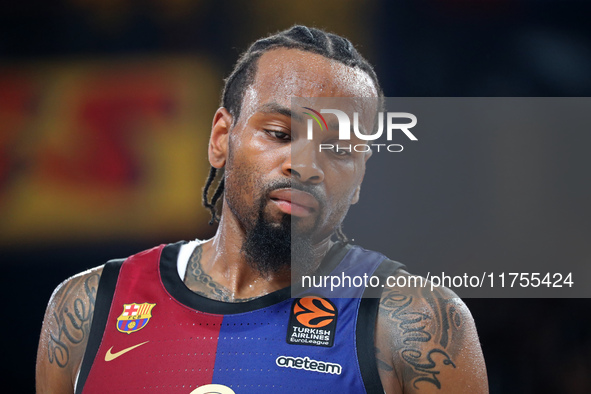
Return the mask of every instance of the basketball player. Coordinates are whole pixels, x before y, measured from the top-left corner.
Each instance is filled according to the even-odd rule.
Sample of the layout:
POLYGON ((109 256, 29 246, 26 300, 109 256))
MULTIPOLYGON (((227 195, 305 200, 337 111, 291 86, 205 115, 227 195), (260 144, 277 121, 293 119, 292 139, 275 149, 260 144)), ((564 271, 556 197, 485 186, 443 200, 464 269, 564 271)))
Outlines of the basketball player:
POLYGON ((358 202, 368 154, 337 150, 321 155, 305 147, 308 142, 292 125, 298 122, 291 110, 291 97, 381 97, 381 90, 373 69, 346 39, 315 29, 299 26, 255 42, 238 62, 224 88, 222 106, 214 116, 208 153, 212 168, 204 191, 204 202, 220 225, 212 240, 163 245, 122 260, 116 260, 68 279, 52 294, 43 325, 37 359, 37 393, 258 393, 262 392, 413 393, 488 393, 485 366, 474 323, 465 304, 445 288, 433 298, 417 288, 385 288, 377 298, 362 298, 364 289, 350 298, 331 298, 331 293, 305 291, 293 299, 290 294, 292 251, 297 250, 307 272, 341 272, 353 274, 359 269, 382 278, 388 275, 408 275, 396 262, 348 243, 340 227, 351 204, 358 202), (216 210, 217 200, 222 199, 221 216, 216 210), (207 193, 218 177, 216 190, 207 193))

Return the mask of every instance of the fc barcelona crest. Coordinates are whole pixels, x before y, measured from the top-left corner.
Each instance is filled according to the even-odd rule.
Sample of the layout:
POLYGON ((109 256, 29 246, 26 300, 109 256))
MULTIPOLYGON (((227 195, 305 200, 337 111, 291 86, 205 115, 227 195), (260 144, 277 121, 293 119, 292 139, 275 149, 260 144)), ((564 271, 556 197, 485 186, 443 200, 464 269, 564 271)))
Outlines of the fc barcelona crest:
POLYGON ((146 326, 152 316, 151 311, 156 304, 145 303, 141 304, 132 303, 132 304, 123 304, 123 312, 117 319, 117 327, 118 331, 129 334, 138 331, 146 326))

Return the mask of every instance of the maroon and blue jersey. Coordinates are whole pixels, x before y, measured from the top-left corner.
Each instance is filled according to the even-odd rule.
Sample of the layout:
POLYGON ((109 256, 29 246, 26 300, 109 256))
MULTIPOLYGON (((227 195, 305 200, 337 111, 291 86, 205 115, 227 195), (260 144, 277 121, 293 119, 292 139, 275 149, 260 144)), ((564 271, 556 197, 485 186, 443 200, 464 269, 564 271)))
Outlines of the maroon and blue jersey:
MULTIPOLYGON (((348 298, 331 298, 328 289, 303 290, 296 298, 291 298, 291 288, 286 288, 247 302, 230 303, 214 300, 198 295, 185 286, 177 267, 178 256, 184 241, 176 244, 163 245, 122 260, 112 261, 105 265, 98 288, 95 310, 89 340, 76 386, 76 393, 141 393, 152 392, 193 394, 216 393, 346 393, 383 392, 378 373, 374 353, 374 331, 379 298, 362 298, 364 288, 352 288, 348 298)), ((386 276, 402 266, 377 253, 347 244, 336 243, 323 260, 322 269, 329 273, 386 276)))

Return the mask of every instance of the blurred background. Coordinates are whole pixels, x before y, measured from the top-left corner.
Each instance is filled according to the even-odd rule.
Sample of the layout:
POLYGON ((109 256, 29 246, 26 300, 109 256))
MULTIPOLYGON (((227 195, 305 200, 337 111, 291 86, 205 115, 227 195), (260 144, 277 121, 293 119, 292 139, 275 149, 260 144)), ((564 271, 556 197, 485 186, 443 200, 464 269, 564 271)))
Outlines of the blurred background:
MULTIPOLYGON (((3 362, 4 392, 34 393, 34 369, 37 343, 46 304, 54 288, 65 278, 116 257, 124 257, 160 243, 209 237, 214 231, 199 196, 208 170, 206 147, 213 114, 218 107, 221 85, 240 53, 255 39, 298 23, 323 28, 348 37, 375 66, 387 96, 579 96, 591 96, 591 36, 589 3, 557 1, 478 1, 440 0, 407 2, 334 0, 317 1, 107 0, 14 1, 0 4, 0 263, 6 311, 2 329, 8 363, 3 362)), ((503 192, 487 194, 481 188, 469 196, 494 211, 502 224, 493 245, 485 238, 473 240, 482 218, 464 206, 468 199, 428 200, 433 212, 450 212, 448 216, 424 214, 426 185, 421 190, 421 177, 397 179, 404 208, 392 223, 392 240, 401 252, 390 257, 411 265, 414 260, 477 258, 491 247, 510 256, 526 248, 554 247, 559 268, 561 252, 588 263, 590 236, 588 130, 576 136, 541 136, 534 156, 502 150, 486 163, 492 173, 508 170, 516 159, 539 171, 539 180, 524 198, 512 198, 511 184, 488 185, 503 192), (455 242, 442 247, 440 235, 452 228, 455 242), (559 229, 544 238, 546 228, 559 229)), ((467 299, 479 330, 488 369, 491 393, 591 393, 591 301, 584 299, 467 299)), ((451 166, 469 180, 481 176, 470 169, 482 164, 479 152, 473 152, 451 166)), ((447 164, 443 161, 408 164, 410 172, 447 164)), ((441 187, 463 187, 461 182, 441 187)))

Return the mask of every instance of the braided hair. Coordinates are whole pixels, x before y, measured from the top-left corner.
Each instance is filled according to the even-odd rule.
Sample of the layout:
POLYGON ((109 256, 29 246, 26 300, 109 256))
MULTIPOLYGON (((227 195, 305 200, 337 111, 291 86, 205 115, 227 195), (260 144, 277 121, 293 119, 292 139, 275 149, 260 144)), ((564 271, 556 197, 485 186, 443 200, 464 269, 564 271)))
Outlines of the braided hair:
MULTIPOLYGON (((321 55, 328 59, 335 60, 350 67, 362 70, 372 79, 381 100, 383 94, 373 67, 359 54, 350 41, 340 36, 317 29, 296 25, 289 29, 256 41, 241 56, 229 77, 226 80, 222 95, 222 106, 226 108, 233 117, 233 121, 235 125, 240 115, 245 90, 254 82, 256 76, 258 60, 264 53, 277 48, 296 49, 321 55)), ((203 190, 203 204, 211 213, 210 225, 219 220, 219 214, 216 208, 217 203, 223 194, 224 188, 224 178, 220 180, 210 201, 209 192, 219 170, 212 166, 203 190)), ((340 225, 336 231, 337 238, 344 242, 348 241, 340 225)))

